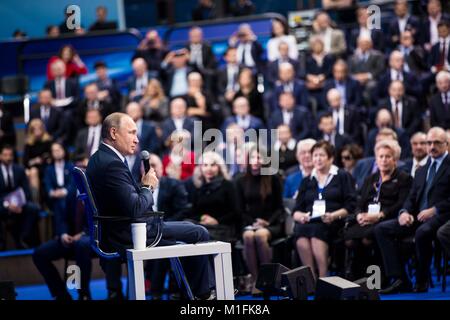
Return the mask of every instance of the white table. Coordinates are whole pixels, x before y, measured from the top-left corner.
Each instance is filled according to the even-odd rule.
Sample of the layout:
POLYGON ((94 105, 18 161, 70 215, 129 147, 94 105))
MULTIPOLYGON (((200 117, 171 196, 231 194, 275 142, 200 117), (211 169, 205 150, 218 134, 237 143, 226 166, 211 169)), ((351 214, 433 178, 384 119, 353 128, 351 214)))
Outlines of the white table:
POLYGON ((214 266, 217 300, 234 300, 234 292, 232 268, 231 257, 231 247, 230 243, 216 241, 214 242, 209 242, 193 244, 179 244, 170 246, 166 246, 147 248, 143 250, 127 250, 128 271, 129 291, 129 296, 130 300, 145 300, 144 272, 143 261, 148 260, 168 258, 207 255, 214 255, 214 266))

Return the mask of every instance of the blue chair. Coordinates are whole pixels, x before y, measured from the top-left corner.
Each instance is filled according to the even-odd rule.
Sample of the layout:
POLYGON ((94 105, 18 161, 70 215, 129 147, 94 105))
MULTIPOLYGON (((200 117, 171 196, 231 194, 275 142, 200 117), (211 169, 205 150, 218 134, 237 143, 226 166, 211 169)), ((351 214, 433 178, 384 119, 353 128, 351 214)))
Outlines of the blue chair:
MULTIPOLYGON (((101 215, 99 213, 92 194, 90 186, 84 171, 78 167, 74 167, 72 173, 79 193, 77 197, 78 199, 83 201, 85 209, 85 213, 88 225, 91 244, 92 249, 101 257, 107 259, 121 259, 119 252, 105 252, 100 248, 101 230, 101 221, 112 221, 129 220, 128 217, 107 216, 101 215)), ((176 278, 179 287, 184 286, 187 295, 190 300, 194 300, 194 297, 186 277, 179 258, 171 258, 170 260, 171 266, 176 278)), ((154 247, 158 245, 162 237, 162 224, 164 214, 161 212, 148 212, 156 218, 152 221, 157 229, 157 233, 154 240, 147 248, 154 247)))

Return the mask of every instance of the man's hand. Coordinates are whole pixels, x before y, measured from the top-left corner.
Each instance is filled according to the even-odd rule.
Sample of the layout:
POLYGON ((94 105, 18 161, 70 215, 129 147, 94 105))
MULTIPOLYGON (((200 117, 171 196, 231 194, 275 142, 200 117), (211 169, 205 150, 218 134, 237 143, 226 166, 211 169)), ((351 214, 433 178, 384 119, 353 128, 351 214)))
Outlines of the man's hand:
POLYGON ((407 212, 403 212, 399 217, 398 220, 400 225, 403 226, 411 226, 414 221, 414 216, 413 216, 407 212))
POLYGON ((63 245, 63 246, 67 247, 71 245, 73 242, 73 237, 65 233, 66 234, 61 235, 61 241, 63 245))
POLYGON ((205 214, 201 216, 201 218, 200 223, 204 225, 217 225, 219 224, 217 220, 211 216, 207 214, 205 214))
POLYGON ((436 213, 435 207, 431 207, 433 208, 426 209, 420 212, 417 217, 418 221, 423 222, 427 221, 428 220, 433 217, 436 213))
POLYGON ((159 182, 159 181, 156 175, 154 168, 150 168, 150 170, 142 177, 141 181, 143 185, 147 185, 151 187, 153 189, 157 187, 159 182))
POLYGON ((15 204, 11 204, 8 206, 8 210, 13 213, 16 214, 21 214, 22 212, 22 207, 14 205, 15 204))

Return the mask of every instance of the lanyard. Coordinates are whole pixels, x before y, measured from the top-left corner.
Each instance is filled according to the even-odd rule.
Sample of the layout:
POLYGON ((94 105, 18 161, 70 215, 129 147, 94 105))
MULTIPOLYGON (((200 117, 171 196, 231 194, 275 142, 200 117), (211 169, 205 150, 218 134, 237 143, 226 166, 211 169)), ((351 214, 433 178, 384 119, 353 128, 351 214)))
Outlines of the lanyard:
POLYGON ((327 178, 322 188, 321 186, 320 188, 318 179, 315 180, 317 180, 318 190, 318 196, 319 200, 322 200, 323 198, 322 194, 324 190, 324 189, 331 181, 333 177, 333 175, 332 174, 328 174, 327 178))
POLYGON ((382 181, 381 174, 378 181, 375 185, 376 192, 376 196, 374 198, 374 202, 377 203, 379 202, 380 193, 381 191, 381 187, 383 183, 382 181))

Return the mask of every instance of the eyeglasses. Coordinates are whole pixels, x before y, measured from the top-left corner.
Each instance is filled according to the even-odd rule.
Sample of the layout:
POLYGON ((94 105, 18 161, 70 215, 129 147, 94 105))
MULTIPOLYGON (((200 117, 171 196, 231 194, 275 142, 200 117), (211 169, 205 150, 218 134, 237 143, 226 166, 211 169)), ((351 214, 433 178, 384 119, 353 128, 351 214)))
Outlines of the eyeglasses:
POLYGON ((353 157, 349 155, 348 156, 346 155, 341 157, 342 159, 343 160, 348 161, 353 160, 353 157))
POLYGON ((430 146, 434 144, 434 145, 439 146, 446 143, 447 142, 443 141, 436 140, 434 141, 428 141, 426 142, 428 146, 430 146))

